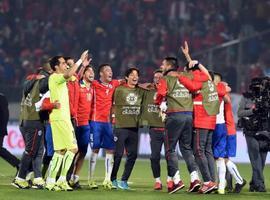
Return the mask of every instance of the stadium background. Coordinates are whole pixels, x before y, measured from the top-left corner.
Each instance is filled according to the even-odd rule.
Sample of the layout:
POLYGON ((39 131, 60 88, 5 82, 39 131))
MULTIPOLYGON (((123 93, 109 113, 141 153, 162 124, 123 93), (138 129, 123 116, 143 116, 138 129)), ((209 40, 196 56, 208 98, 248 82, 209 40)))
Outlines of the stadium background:
MULTIPOLYGON (((151 81, 153 70, 159 67, 163 57, 170 55, 178 56, 181 68, 185 63, 184 58, 179 50, 180 46, 186 39, 189 43, 192 57, 199 60, 209 68, 223 74, 225 79, 233 89, 233 104, 235 113, 236 111, 241 92, 245 91, 251 79, 258 76, 270 75, 270 36, 270 0, 145 0, 73 0, 69 1, 59 0, 1 0, 0 5, 0 91, 6 95, 10 103, 10 123, 8 129, 10 134, 5 141, 5 146, 15 154, 20 155, 23 149, 23 142, 18 129, 18 114, 23 80, 27 74, 35 72, 41 65, 43 61, 56 54, 62 54, 78 58, 80 52, 84 49, 89 49, 93 58, 94 67, 103 62, 111 63, 116 78, 122 76, 125 69, 130 66, 136 66, 143 71, 141 78, 141 82, 151 81)), ((238 131, 238 152, 236 161, 243 162, 248 162, 245 143, 242 133, 238 131)), ((142 134, 140 141, 140 155, 149 155, 148 134, 142 134)), ((270 160, 268 155, 268 164, 270 160)))

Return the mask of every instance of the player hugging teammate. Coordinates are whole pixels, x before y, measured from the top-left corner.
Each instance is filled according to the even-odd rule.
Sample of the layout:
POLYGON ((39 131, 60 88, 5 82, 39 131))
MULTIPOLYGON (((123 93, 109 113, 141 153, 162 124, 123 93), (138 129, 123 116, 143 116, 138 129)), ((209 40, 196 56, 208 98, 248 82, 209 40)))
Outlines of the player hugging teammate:
MULTIPOLYGON (((187 191, 207 194, 216 190, 220 194, 224 194, 226 183, 225 177, 226 167, 236 180, 236 185, 233 191, 238 194, 246 183, 229 157, 234 157, 236 153, 236 139, 229 93, 230 89, 226 83, 222 82, 222 76, 217 73, 212 76, 202 64, 190 58, 187 42, 181 49, 188 62, 183 72, 178 70, 178 60, 173 57, 165 57, 160 68, 153 73, 153 83, 139 84, 140 71, 135 67, 127 69, 123 79, 118 80, 112 79, 113 73, 110 64, 100 64, 97 73, 100 77, 94 81, 94 68, 89 65, 88 52, 84 52, 76 63, 72 59, 61 56, 55 56, 49 61, 53 72, 47 79, 49 93, 40 98, 41 91, 39 85, 43 80, 44 76, 35 76, 35 80, 24 94, 23 102, 32 95, 32 104, 40 102, 40 110, 49 110, 49 120, 46 125, 50 124, 51 129, 47 128, 45 140, 52 157, 45 185, 41 175, 40 170, 41 156, 33 153, 30 146, 35 144, 35 149, 43 149, 43 141, 36 142, 36 137, 25 137, 26 147, 19 172, 13 184, 16 187, 25 189, 30 187, 26 179, 26 174, 33 168, 36 173, 33 186, 40 189, 45 188, 52 191, 68 191, 81 188, 79 181, 79 175, 89 144, 92 150, 90 154, 88 182, 90 189, 98 189, 94 174, 98 155, 101 148, 105 149, 105 177, 102 184, 105 189, 117 189, 130 190, 128 180, 131 174, 137 158, 139 135, 139 128, 145 126, 149 128, 151 153, 151 167, 155 181, 154 190, 162 190, 160 162, 162 145, 165 145, 165 156, 167 163, 167 189, 169 194, 173 194, 185 187, 178 165, 178 158, 176 148, 178 144, 190 176, 190 184, 187 191), (117 176, 123 154, 126 154, 126 162, 121 179, 117 181, 117 176), (40 164, 31 166, 31 162, 35 163, 37 157, 40 164), (217 176, 215 172, 215 164, 217 168, 217 176), (81 63, 84 67, 79 69, 81 63), (51 139, 46 135, 50 133, 51 139)), ((30 123, 32 132, 39 131, 43 133, 44 127, 39 118, 39 109, 28 108, 25 102, 22 106, 24 116, 29 116, 23 120, 25 126, 30 123), (38 122, 38 126, 34 127, 34 123, 38 122)), ((29 135, 23 128, 24 135, 29 135)))

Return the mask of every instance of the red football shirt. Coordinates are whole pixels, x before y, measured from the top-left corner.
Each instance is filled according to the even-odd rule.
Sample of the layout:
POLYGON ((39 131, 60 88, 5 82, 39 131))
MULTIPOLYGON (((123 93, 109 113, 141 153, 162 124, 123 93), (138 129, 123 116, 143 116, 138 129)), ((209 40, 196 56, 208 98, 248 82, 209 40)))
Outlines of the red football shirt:
POLYGON ((111 122, 111 111, 113 99, 113 95, 116 88, 116 87, 120 85, 120 81, 116 80, 112 80, 111 82, 107 84, 96 80, 92 82, 92 86, 94 91, 93 106, 91 121, 102 122, 111 122))
POLYGON ((84 82, 82 80, 80 83, 79 94, 79 96, 77 114, 78 126, 81 126, 88 125, 89 121, 89 117, 91 112, 92 101, 93 97, 93 91, 92 87, 88 88, 86 86, 84 82))
POLYGON ((74 75, 67 83, 69 97, 69 101, 70 111, 71 117, 77 120, 77 115, 79 92, 79 77, 76 75, 74 75))
POLYGON ((226 102, 224 106, 224 110, 225 122, 227 129, 228 135, 234 135, 236 134, 236 130, 233 114, 232 106, 231 102, 226 102))

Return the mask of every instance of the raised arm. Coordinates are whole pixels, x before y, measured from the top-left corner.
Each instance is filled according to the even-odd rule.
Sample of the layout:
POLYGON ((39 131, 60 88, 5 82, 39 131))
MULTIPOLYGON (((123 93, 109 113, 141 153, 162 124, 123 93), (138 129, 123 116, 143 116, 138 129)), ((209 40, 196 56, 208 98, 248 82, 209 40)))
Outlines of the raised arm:
POLYGON ((80 59, 70 68, 64 73, 64 77, 65 79, 69 79, 71 76, 75 74, 79 67, 82 63, 83 62, 84 62, 86 58, 87 60, 88 51, 87 49, 86 51, 84 51, 81 55, 80 59))
POLYGON ((198 66, 200 70, 208 76, 209 80, 213 81, 209 72, 206 67, 204 67, 200 62, 198 66))
POLYGON ((184 48, 182 45, 181 48, 182 52, 184 55, 186 59, 189 64, 188 64, 189 66, 187 67, 191 68, 197 65, 198 64, 199 69, 206 74, 209 78, 209 80, 213 80, 212 79, 208 71, 202 64, 197 61, 193 60, 195 61, 193 61, 189 53, 189 49, 187 41, 184 42, 184 48))
POLYGON ((87 56, 85 60, 84 61, 83 63, 82 61, 82 66, 83 67, 79 68, 77 75, 78 74, 79 79, 81 79, 83 75, 84 69, 89 65, 92 60, 92 58, 87 58, 90 56, 87 56))
POLYGON ((178 78, 179 82, 185 86, 190 92, 195 92, 201 89, 202 87, 202 83, 200 81, 196 81, 192 80, 187 77, 183 75, 180 75, 178 78))
POLYGON ((184 48, 182 45, 181 48, 182 52, 184 55, 187 61, 188 62, 192 61, 192 60, 189 53, 189 49, 187 41, 184 42, 184 48))

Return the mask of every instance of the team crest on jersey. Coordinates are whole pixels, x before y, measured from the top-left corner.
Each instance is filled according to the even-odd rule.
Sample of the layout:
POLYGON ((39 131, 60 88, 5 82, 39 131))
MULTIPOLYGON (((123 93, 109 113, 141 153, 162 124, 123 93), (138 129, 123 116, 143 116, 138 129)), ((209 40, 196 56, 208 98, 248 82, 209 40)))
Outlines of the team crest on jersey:
POLYGON ((38 132, 38 136, 41 136, 42 135, 42 131, 40 129, 38 132))
POLYGON ((127 103, 131 105, 135 105, 138 99, 137 95, 133 93, 132 93, 128 94, 128 96, 126 98, 127 103))
POLYGON ((213 92, 214 90, 214 85, 212 81, 208 80, 208 86, 210 91, 213 92))

